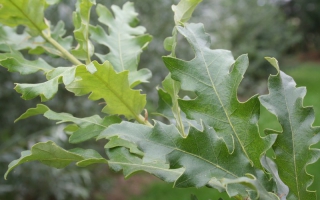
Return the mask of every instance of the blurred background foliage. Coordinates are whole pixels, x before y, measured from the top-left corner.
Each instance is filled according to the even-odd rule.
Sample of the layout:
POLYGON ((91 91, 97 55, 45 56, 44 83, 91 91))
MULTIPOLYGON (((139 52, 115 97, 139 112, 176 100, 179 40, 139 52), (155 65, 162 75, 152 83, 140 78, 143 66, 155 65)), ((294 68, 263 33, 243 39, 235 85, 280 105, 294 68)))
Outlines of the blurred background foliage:
MULTIPOLYGON (((282 63, 283 69, 296 78, 299 85, 307 85, 308 91, 306 105, 315 105, 316 113, 320 114, 319 92, 317 87, 320 74, 320 0, 312 0, 204 0, 196 10, 191 22, 203 22, 207 31, 211 36, 213 48, 231 49, 235 57, 248 52, 251 63, 239 90, 239 99, 245 99, 249 96, 256 93, 266 93, 266 80, 269 74, 274 72, 269 64, 264 60, 265 56, 274 56, 282 63)), ((0 179, 0 199, 103 199, 131 199, 153 199, 169 199, 186 198, 192 193, 197 194, 199 199, 218 199, 223 196, 209 189, 193 190, 188 189, 174 190, 170 189, 172 184, 164 184, 147 175, 135 176, 124 182, 122 175, 110 172, 107 166, 103 165, 87 168, 78 168, 72 165, 62 170, 53 169, 37 163, 27 163, 17 168, 9 177, 7 181, 0 179), (148 185, 144 191, 144 185, 148 185)), ((42 117, 35 117, 13 124, 14 120, 24 111, 40 102, 39 99, 24 101, 13 89, 15 82, 35 83, 44 79, 40 74, 25 76, 7 72, 5 68, 0 68, 0 174, 4 174, 9 163, 20 156, 21 151, 29 148, 35 143, 40 141, 53 140, 63 147, 72 148, 76 146, 68 144, 67 137, 63 132, 63 126, 58 126, 42 117)), ((140 68, 148 68, 154 73, 150 83, 140 86, 148 96, 149 101, 148 108, 150 113, 157 108, 157 93, 155 89, 169 72, 163 64, 161 56, 170 54, 163 49, 163 40, 171 34, 174 25, 171 4, 177 4, 179 0, 132 0, 139 15, 140 24, 147 28, 147 32, 153 36, 153 40, 141 57, 140 68)), ((56 112, 68 112, 78 117, 89 116, 100 112, 101 107, 98 103, 89 101, 84 97, 75 97, 61 87, 57 96, 46 104, 56 112)), ((75 7, 76 0, 61 0, 60 4, 54 5, 46 11, 45 16, 55 25, 60 20, 65 21, 66 35, 73 35, 72 14, 75 7)), ((192 59, 194 53, 183 38, 179 38, 180 43, 177 49, 177 57, 192 59)), ((262 110, 260 127, 278 127, 275 119, 262 110)), ((54 66, 65 66, 69 64, 64 60, 45 56, 41 56, 54 66)), ((113 4, 122 6, 127 0, 98 0, 96 1, 109 7, 113 4)), ((83 145, 99 151, 103 150, 103 143, 87 142, 83 145)), ((320 179, 317 175, 313 189, 320 188, 320 179)), ((103 54, 109 50, 104 47, 97 46, 96 50, 103 54)), ((92 24, 98 24, 96 14, 92 11, 92 24)), ((24 52, 26 58, 32 59, 35 57, 24 52)), ((315 173, 316 165, 309 170, 315 173)), ((319 126, 320 115, 315 123, 319 126)))

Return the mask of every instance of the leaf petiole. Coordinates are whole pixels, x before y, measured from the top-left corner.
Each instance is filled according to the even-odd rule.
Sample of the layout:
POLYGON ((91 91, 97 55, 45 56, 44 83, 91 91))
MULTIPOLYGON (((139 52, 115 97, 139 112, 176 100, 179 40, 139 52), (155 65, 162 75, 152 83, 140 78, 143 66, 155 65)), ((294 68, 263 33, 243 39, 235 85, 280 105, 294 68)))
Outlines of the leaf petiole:
POLYGON ((49 35, 45 34, 42 30, 41 35, 44 39, 50 43, 58 50, 62 53, 63 57, 64 57, 71 62, 76 65, 80 65, 84 63, 81 62, 76 58, 69 52, 63 47, 55 40, 49 35))

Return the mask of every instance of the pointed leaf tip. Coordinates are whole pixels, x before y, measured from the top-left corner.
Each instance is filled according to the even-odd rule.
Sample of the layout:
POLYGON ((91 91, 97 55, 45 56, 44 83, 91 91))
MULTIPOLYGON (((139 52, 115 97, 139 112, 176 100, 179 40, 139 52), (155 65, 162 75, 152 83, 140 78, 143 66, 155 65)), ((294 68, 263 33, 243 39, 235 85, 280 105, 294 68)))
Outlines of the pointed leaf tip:
POLYGON ((273 66, 274 66, 278 73, 280 72, 280 69, 279 64, 277 60, 278 59, 276 59, 272 57, 265 57, 266 60, 273 66))

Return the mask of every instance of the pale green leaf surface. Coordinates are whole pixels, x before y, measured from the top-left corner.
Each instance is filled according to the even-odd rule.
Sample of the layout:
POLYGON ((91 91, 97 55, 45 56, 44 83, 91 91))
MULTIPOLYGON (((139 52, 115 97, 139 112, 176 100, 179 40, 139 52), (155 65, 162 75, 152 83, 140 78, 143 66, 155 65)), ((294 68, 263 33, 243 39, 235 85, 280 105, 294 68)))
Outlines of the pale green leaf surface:
POLYGON ((129 75, 128 79, 130 87, 133 88, 141 83, 146 83, 152 76, 152 74, 150 70, 145 68, 142 69, 137 71, 133 71, 129 72, 129 75))
POLYGON ((146 95, 141 95, 139 90, 133 90, 129 87, 128 78, 128 70, 120 73, 116 73, 111 65, 108 61, 103 64, 94 61, 87 66, 79 66, 75 75, 82 78, 78 79, 65 87, 69 90, 74 93, 78 96, 83 95, 90 93, 89 99, 94 100, 104 99, 107 104, 102 111, 107 113, 111 115, 123 115, 129 119, 137 119, 140 114, 144 108, 146 101, 146 95), (92 73, 88 72, 91 71, 92 73))
POLYGON ((111 139, 110 137, 108 142, 104 147, 105 149, 109 149, 117 147, 125 147, 130 150, 130 153, 135 154, 141 156, 145 155, 144 154, 143 152, 139 150, 135 144, 123 139, 116 137, 112 137, 111 139))
POLYGON ((171 125, 165 125, 156 121, 154 128, 147 127, 142 125, 125 122, 120 124, 111 126, 100 134, 97 139, 108 138, 116 136, 134 143, 138 145, 139 149, 143 151, 144 155, 143 159, 144 163, 155 161, 162 162, 170 162, 170 169, 176 169, 183 168, 184 172, 175 182, 175 187, 201 187, 205 185, 214 177, 218 179, 227 178, 233 179, 243 176, 247 173, 257 174, 258 177, 263 173, 251 167, 250 162, 245 158, 243 154, 230 154, 223 139, 218 137, 215 131, 210 127, 204 126, 203 132, 191 127, 189 134, 187 138, 182 138, 177 129, 171 125))
POLYGON ((20 52, 13 50, 9 53, 6 53, 0 54, 0 65, 1 65, 9 70, 7 71, 14 72, 18 72, 23 75, 30 74, 40 71, 47 72, 53 69, 53 67, 51 66, 42 59, 40 58, 34 61, 26 60, 20 52))
POLYGON ((58 85, 62 82, 66 85, 70 84, 75 78, 75 75, 77 67, 75 66, 73 67, 59 67, 52 70, 47 73, 47 77, 49 80, 45 82, 36 84, 17 84, 15 88, 16 91, 21 94, 23 99, 28 100, 32 99, 38 96, 40 96, 42 102, 47 101, 54 97, 58 90, 58 85))
POLYGON ((102 157, 99 153, 94 150, 90 149, 86 149, 76 148, 68 151, 79 155, 81 155, 83 158, 83 160, 77 162, 76 165, 80 167, 85 167, 89 165, 94 164, 102 163, 107 164, 108 162, 106 159, 102 157))
POLYGON ((43 83, 35 84, 17 84, 15 88, 14 89, 19 93, 23 95, 21 97, 25 100, 29 100, 35 98, 35 97, 40 96, 42 102, 48 101, 49 100, 57 93, 58 89, 59 79, 53 79, 43 83))
POLYGON ((88 64, 91 60, 90 59, 94 52, 94 47, 90 40, 89 39, 89 35, 90 15, 90 11, 92 6, 95 5, 95 0, 79 0, 77 4, 77 8, 76 12, 73 13, 73 20, 75 28, 74 34, 79 46, 76 47, 76 49, 72 50, 72 54, 76 56, 78 59, 85 60, 86 60, 88 64))
POLYGON ((181 25, 189 21, 195 9, 200 2, 202 2, 202 0, 182 0, 177 4, 179 5, 174 5, 173 4, 172 9, 174 12, 174 20, 176 24, 177 25, 181 25))
POLYGON ((16 28, 8 27, 9 26, 4 26, 0 24, 0 50, 4 52, 10 52, 13 50, 20 50, 28 48, 34 47, 35 44, 32 41, 28 40, 32 37, 25 31, 21 32, 23 33, 18 34, 16 30, 16 28))
POLYGON ((259 114, 260 104, 256 95, 246 102, 242 103, 237 100, 237 89, 248 66, 248 58, 245 54, 234 61, 231 52, 224 50, 210 50, 211 41, 209 36, 204 31, 203 24, 186 24, 186 26, 177 28, 180 33, 187 39, 195 53, 195 58, 190 61, 186 61, 168 56, 163 58, 164 62, 171 73, 171 77, 175 80, 180 81, 182 89, 196 92, 197 98, 193 100, 179 100, 179 105, 182 111, 186 114, 188 118, 199 121, 202 120, 217 131, 218 135, 224 139, 230 152, 240 151, 258 168, 262 168, 260 161, 260 157, 266 150, 270 148, 275 139, 276 135, 269 135, 263 138, 260 137, 257 123, 259 114), (229 71, 233 64, 233 68, 231 72, 229 71))
POLYGON ((48 107, 42 104, 37 104, 36 108, 31 108, 29 109, 18 118, 14 121, 17 122, 24 119, 34 116, 38 115, 43 114, 50 110, 48 107))
POLYGON ((276 189, 275 193, 279 196, 281 200, 286 200, 286 198, 289 192, 289 190, 288 186, 284 184, 282 180, 280 178, 278 173, 278 169, 276 165, 273 161, 273 160, 269 158, 266 156, 262 156, 261 159, 261 163, 266 170, 271 174, 273 179, 275 180, 277 188, 276 189))
POLYGON ((253 176, 249 174, 246 175, 249 177, 242 177, 235 179, 231 179, 223 178, 221 182, 226 185, 227 190, 226 190, 229 196, 232 197, 238 194, 237 193, 238 188, 237 187, 234 191, 231 185, 236 184, 242 184, 246 186, 246 188, 250 188, 254 190, 256 194, 254 194, 255 198, 252 198, 251 193, 250 196, 251 198, 249 199, 254 199, 259 200, 257 199, 264 200, 280 200, 278 196, 275 194, 266 190, 263 185, 261 185, 257 179, 253 176))
POLYGON ((20 25, 27 26, 30 30, 32 35, 39 35, 44 30, 48 28, 44 21, 44 11, 47 6, 47 2, 44 0, 0 0, 1 7, 0 8, 0 23, 9 26, 14 27, 20 25))
POLYGON ((56 145, 54 142, 50 141, 43 143, 38 143, 33 146, 31 150, 25 151, 21 153, 21 157, 18 159, 11 162, 8 167, 8 171, 6 172, 5 177, 5 179, 10 171, 11 171, 17 166, 26 162, 35 161, 39 161, 44 164, 53 167, 57 168, 61 168, 65 167, 71 163, 72 162, 79 161, 83 159, 83 157, 74 153, 69 152, 56 145))
POLYGON ((121 147, 123 148, 115 148, 109 149, 107 150, 107 154, 110 159, 108 162, 110 167, 114 170, 117 171, 123 170, 123 174, 127 177, 136 172, 141 171, 145 171, 154 175, 167 182, 173 182, 181 175, 183 171, 179 169, 169 169, 169 165, 159 162, 148 163, 144 163, 141 158, 135 156, 129 153, 128 149, 121 147))
POLYGON ((97 115, 89 117, 83 118, 77 118, 68 113, 58 113, 51 110, 46 106, 39 103, 36 108, 29 109, 16 120, 17 121, 36 115, 43 114, 46 118, 51 120, 58 121, 57 123, 64 123, 69 122, 73 123, 78 126, 68 130, 72 132, 72 134, 69 139, 69 143, 79 143, 93 138, 97 136, 105 129, 110 125, 116 123, 120 123, 121 119, 117 116, 107 116, 103 118, 97 115))
POLYGON ((97 54, 101 61, 103 62, 107 60, 110 61, 116 71, 121 72, 125 70, 129 70, 130 85, 133 84, 137 85, 138 83, 145 82, 151 77, 151 73, 148 69, 144 69, 137 72, 140 56, 144 48, 146 48, 152 39, 151 35, 145 34, 145 28, 141 26, 136 26, 137 18, 137 14, 134 10, 133 3, 129 3, 124 4, 122 10, 117 6, 112 6, 112 8, 114 15, 105 7, 99 4, 97 7, 97 12, 99 16, 99 21, 108 27, 108 34, 99 26, 90 28, 91 38, 97 42, 108 47, 111 51, 106 55, 97 54))
POLYGON ((32 146, 31 150, 23 151, 20 158, 11 162, 8 167, 8 169, 4 176, 6 180, 6 176, 16 167, 26 162, 34 161, 38 161, 46 165, 57 168, 63 168, 67 166, 73 162, 77 162, 77 166, 86 166, 91 164, 100 163, 107 163, 107 160, 101 157, 97 152, 93 150, 89 150, 79 149, 79 148, 68 151, 58 146, 52 141, 42 142, 36 144, 32 146))
POLYGON ((267 58, 268 61, 275 66, 278 71, 277 75, 270 76, 268 84, 269 94, 267 95, 260 96, 261 103, 266 109, 277 117, 283 131, 278 136, 273 147, 276 157, 274 161, 278 167, 280 179, 290 188, 288 199, 316 199, 316 193, 307 190, 308 186, 312 183, 313 177, 307 173, 306 169, 307 165, 315 162, 319 157, 319 151, 311 148, 310 146, 318 142, 319 142, 319 136, 315 135, 320 133, 320 128, 312 126, 314 119, 314 111, 312 107, 303 107, 303 99, 306 93, 306 88, 301 87, 295 88, 296 84, 292 78, 280 70, 276 60, 273 58, 267 58))
POLYGON ((173 125, 174 123, 183 137, 184 137, 188 134, 190 126, 192 126, 200 130, 202 128, 200 124, 196 123, 198 122, 194 120, 188 120, 186 117, 185 113, 181 112, 178 102, 179 97, 178 94, 180 90, 180 83, 171 79, 170 74, 169 74, 162 83, 163 89, 158 89, 158 93, 159 99, 157 113, 154 114, 160 115, 167 118, 173 125))

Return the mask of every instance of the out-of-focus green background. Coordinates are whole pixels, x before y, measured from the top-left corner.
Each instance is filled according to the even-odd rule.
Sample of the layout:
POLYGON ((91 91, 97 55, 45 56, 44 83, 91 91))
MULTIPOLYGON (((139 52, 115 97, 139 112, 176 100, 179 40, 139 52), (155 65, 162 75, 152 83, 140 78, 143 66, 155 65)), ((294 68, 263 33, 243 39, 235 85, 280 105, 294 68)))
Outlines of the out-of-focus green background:
MULTIPOLYGON (((212 48, 218 48, 231 49, 235 57, 248 52, 251 63, 239 90, 239 99, 244 100, 253 94, 258 93, 262 94, 267 93, 266 82, 268 75, 275 72, 269 64, 264 60, 264 56, 273 56, 279 60, 282 70, 294 77, 299 86, 306 86, 308 92, 303 105, 313 105, 316 113, 316 121, 314 125, 320 125, 320 0, 315 0, 206 0, 198 7, 191 21, 204 23, 207 32, 211 34, 212 48)), ((0 177, 0 199, 6 200, 69 199, 149 200, 164 199, 168 200, 185 199, 190 199, 190 194, 196 194, 199 199, 228 199, 226 194, 220 194, 212 189, 204 188, 172 189, 172 184, 164 183, 150 175, 142 173, 133 176, 125 181, 121 173, 111 172, 106 165, 99 165, 86 168, 78 168, 72 165, 62 170, 53 169, 33 161, 18 167, 9 176, 7 182, 0 177)), ((67 143, 68 138, 63 132, 63 125, 56 125, 40 116, 32 118, 13 124, 14 120, 27 109, 36 105, 41 100, 23 101, 13 89, 15 82, 34 83, 43 79, 40 74, 27 76, 7 72, 4 68, 0 67, 0 175, 4 174, 9 163, 20 156, 21 151, 29 148, 35 143, 40 141, 53 140, 65 148, 75 147, 67 143)), ((154 74, 150 84, 145 84, 140 87, 148 94, 149 101, 148 108, 149 112, 155 111, 157 104, 157 94, 155 87, 159 85, 168 72, 161 60, 161 56, 169 54, 163 48, 163 40, 171 34, 174 23, 171 5, 176 4, 178 0, 132 0, 139 14, 140 22, 154 38, 152 42, 141 58, 140 68, 150 68, 154 74)), ((88 101, 85 97, 81 98, 75 97, 61 88, 57 96, 47 104, 56 112, 69 112, 79 117, 83 117, 100 112, 97 103, 88 101)), ((46 17, 55 25, 61 18, 66 24, 67 34, 73 34, 72 14, 76 0, 61 0, 60 4, 53 6, 46 11, 46 17)), ((263 133, 264 128, 279 128, 276 118, 262 108, 260 122, 260 132, 263 133)), ((193 55, 187 43, 180 38, 182 43, 177 50, 177 56, 182 58, 191 59, 193 55)), ((315 182, 310 189, 320 189, 320 176, 317 172, 320 168, 320 161, 308 168, 308 172, 315 175, 315 182)), ((125 0, 97 0, 97 2, 109 6, 113 4, 122 6, 125 0)), ((104 143, 86 142, 84 145, 102 152, 104 143)), ((52 59, 48 57, 43 57, 54 66, 63 66, 67 64, 62 60, 52 59)), ((96 16, 93 11, 92 18, 92 23, 97 24, 96 16)), ((99 48, 99 52, 108 50, 99 48)), ((32 60, 32 56, 24 55, 32 60)))

